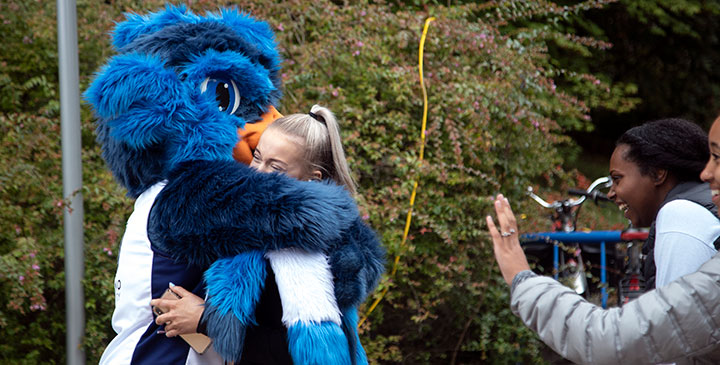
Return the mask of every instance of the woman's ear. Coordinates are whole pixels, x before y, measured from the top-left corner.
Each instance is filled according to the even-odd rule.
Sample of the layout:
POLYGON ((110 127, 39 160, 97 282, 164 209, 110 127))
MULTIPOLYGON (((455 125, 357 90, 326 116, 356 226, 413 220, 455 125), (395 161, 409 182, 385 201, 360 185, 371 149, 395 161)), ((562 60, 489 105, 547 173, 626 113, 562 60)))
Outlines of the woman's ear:
POLYGON ((321 171, 319 170, 313 170, 311 174, 311 180, 314 180, 321 181, 323 177, 321 171))
POLYGON ((658 186, 664 184, 668 179, 668 170, 666 169, 656 169, 654 173, 654 182, 656 186, 658 186))

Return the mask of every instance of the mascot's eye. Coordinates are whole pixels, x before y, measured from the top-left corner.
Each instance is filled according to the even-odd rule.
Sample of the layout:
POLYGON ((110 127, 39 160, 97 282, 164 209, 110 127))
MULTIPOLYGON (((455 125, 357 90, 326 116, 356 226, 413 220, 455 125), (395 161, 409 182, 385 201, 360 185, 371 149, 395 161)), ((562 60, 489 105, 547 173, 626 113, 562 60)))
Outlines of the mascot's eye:
POLYGON ((207 91, 215 91, 216 100, 218 103, 218 107, 219 111, 228 113, 229 114, 233 114, 238 109, 240 101, 239 91, 234 81, 221 78, 206 78, 201 85, 201 92, 204 93, 207 91))

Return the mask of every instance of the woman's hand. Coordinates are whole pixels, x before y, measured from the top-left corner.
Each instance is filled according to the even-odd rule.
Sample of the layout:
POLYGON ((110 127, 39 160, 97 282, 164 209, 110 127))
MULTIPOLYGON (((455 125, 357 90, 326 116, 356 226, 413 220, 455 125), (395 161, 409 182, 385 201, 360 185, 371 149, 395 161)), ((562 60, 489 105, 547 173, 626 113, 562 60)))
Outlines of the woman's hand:
POLYGON ((182 334, 196 333, 199 321, 204 311, 204 300, 190 292, 179 286, 174 286, 170 289, 182 298, 176 300, 172 299, 153 299, 150 304, 160 309, 164 313, 156 317, 155 322, 159 325, 165 325, 165 333, 167 337, 173 337, 182 334))
POLYGON ((530 269, 524 252, 519 243, 516 219, 511 210, 508 200, 500 193, 495 200, 494 205, 500 228, 499 232, 492 218, 489 214, 486 218, 488 229, 493 241, 494 253, 504 279, 510 286, 515 275, 522 271, 530 269))

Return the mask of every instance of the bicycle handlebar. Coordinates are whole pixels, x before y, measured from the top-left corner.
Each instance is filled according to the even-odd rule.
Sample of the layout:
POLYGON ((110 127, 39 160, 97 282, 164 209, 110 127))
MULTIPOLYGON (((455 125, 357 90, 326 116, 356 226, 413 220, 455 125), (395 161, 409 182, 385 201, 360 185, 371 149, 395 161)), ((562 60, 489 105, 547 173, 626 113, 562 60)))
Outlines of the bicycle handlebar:
POLYGON ((530 186, 528 186, 527 191, 527 195, 529 196, 539 204, 545 208, 554 208, 558 206, 558 202, 557 201, 551 204, 547 202, 543 199, 533 193, 533 188, 530 186))
POLYGON ((587 192, 591 192, 599 188, 608 188, 612 185, 612 181, 610 177, 609 176, 605 176, 597 179, 588 187, 587 192))
POLYGON ((596 204, 598 200, 611 202, 612 200, 608 198, 606 194, 603 193, 598 191, 594 191, 590 193, 584 190, 578 189, 569 189, 568 192, 569 194, 588 198, 596 202, 596 204))
POLYGON ((582 204, 586 198, 590 198, 597 202, 597 200, 610 201, 606 195, 596 190, 600 188, 606 188, 612 186, 612 180, 606 176, 597 179, 589 186, 587 190, 574 189, 570 189, 568 193, 575 195, 579 195, 580 199, 570 199, 549 203, 537 195, 533 193, 533 188, 528 186, 527 194, 540 205, 546 208, 558 208, 564 206, 577 206, 582 204))

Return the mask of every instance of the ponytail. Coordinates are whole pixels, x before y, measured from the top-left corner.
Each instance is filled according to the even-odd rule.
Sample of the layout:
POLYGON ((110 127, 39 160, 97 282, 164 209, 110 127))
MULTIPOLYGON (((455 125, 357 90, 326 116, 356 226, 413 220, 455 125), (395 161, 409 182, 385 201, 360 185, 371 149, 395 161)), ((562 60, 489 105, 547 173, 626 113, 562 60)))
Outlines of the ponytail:
POLYGON ((351 176, 349 168, 342 145, 339 126, 333 113, 328 109, 319 105, 315 105, 311 108, 311 112, 324 120, 327 131, 330 155, 332 159, 330 166, 322 166, 328 171, 329 177, 334 180, 339 184, 345 186, 352 194, 356 194, 356 185, 351 176))

